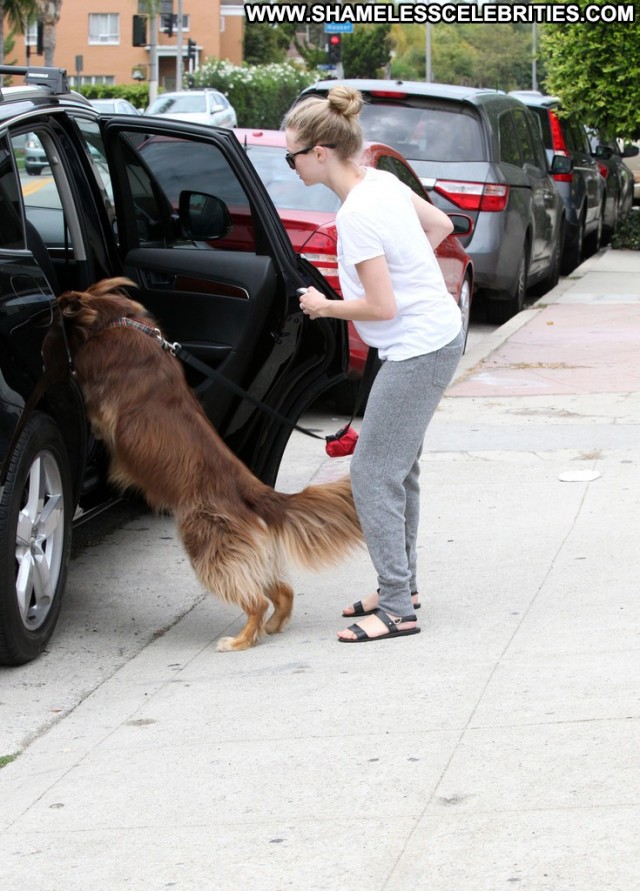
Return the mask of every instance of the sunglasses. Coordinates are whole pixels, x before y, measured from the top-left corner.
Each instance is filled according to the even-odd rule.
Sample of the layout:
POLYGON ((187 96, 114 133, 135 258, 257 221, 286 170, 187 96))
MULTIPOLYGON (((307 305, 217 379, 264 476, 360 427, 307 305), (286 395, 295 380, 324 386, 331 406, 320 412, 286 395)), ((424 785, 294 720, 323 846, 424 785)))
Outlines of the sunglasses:
POLYGON ((288 152, 285 155, 285 160, 289 167, 293 170, 295 169, 295 158, 300 155, 304 155, 310 153, 316 147, 323 147, 332 149, 336 149, 336 144, 320 144, 317 146, 311 146, 292 153, 288 152))

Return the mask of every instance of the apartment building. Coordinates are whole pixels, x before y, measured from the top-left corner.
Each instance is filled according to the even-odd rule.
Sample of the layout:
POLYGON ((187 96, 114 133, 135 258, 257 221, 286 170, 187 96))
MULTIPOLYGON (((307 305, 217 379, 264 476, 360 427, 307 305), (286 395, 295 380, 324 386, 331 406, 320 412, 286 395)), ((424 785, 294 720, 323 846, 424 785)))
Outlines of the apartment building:
MULTIPOLYGON (((60 20, 56 29, 55 66, 67 69, 73 85, 145 83, 150 79, 150 44, 153 40, 154 23, 151 17, 146 18, 146 44, 134 47, 133 16, 145 12, 147 6, 144 0, 63 0, 60 20)), ((227 59, 235 64, 241 64, 244 15, 242 0, 158 0, 158 7, 165 12, 155 17, 156 45, 159 87, 170 89, 175 87, 179 35, 177 26, 178 14, 182 19, 182 54, 185 83, 189 72, 211 59, 227 59), (170 37, 162 28, 168 23, 166 14, 173 7, 173 32, 170 37), (188 52, 190 40, 192 52, 189 59, 188 52)), ((37 31, 33 24, 25 37, 18 35, 11 57, 18 64, 43 64, 43 57, 36 55, 37 31)))

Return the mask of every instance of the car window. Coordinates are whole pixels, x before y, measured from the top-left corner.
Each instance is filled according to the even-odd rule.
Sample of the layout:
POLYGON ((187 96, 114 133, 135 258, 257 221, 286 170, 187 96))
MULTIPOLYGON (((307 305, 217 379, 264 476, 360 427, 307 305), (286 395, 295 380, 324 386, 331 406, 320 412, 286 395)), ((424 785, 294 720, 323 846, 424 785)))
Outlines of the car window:
POLYGON ((300 179, 295 171, 290 169, 284 159, 285 149, 280 147, 246 145, 245 149, 250 160, 256 169, 272 200, 277 208, 334 213, 339 209, 340 201, 336 194, 323 184, 305 185, 300 179))
POLYGON ((539 160, 536 154, 527 121, 527 113, 525 109, 513 109, 512 114, 517 137, 522 158, 523 164, 531 164, 535 166, 539 166, 539 160))
POLYGON ((185 190, 210 194, 223 201, 228 207, 232 223, 231 229, 227 236, 212 243, 217 248, 257 252, 252 207, 245 190, 235 171, 221 150, 213 144, 181 137, 155 136, 141 139, 140 133, 123 131, 123 137, 139 154, 142 164, 130 152, 126 159, 127 174, 138 212, 145 213, 149 210, 149 223, 152 227, 161 223, 165 211, 159 204, 154 190, 159 186, 174 213, 178 211, 180 194, 185 190))
POLYGON ((460 105, 444 105, 437 107, 416 107, 377 102, 364 105, 360 118, 367 141, 387 143, 410 160, 467 161, 485 160, 484 145, 479 121, 473 112, 464 110, 460 105))
POLYGON ((530 132, 530 136, 534 154, 534 159, 533 163, 541 170, 548 170, 548 165, 545 147, 541 138, 539 118, 532 114, 527 114, 526 116, 530 132))
POLYGON ((389 155, 383 155, 379 157, 376 165, 378 169, 385 170, 392 173, 402 182, 407 185, 418 195, 423 199, 425 196, 424 189, 418 179, 406 164, 402 163, 399 159, 389 155))
POLYGON ((3 137, 0 141, 0 249, 24 249, 25 241, 21 213, 20 188, 12 155, 7 139, 3 137))
MULTIPOLYGON (((34 178, 20 173, 20 187, 23 210, 26 221, 27 245, 35 254, 38 250, 38 261, 47 276, 54 291, 59 292, 78 285, 90 273, 94 258, 93 251, 85 237, 85 227, 79 216, 75 186, 72 182, 73 174, 68 163, 68 145, 63 151, 64 130, 54 118, 35 126, 28 136, 36 139, 40 149, 39 163, 44 173, 34 178)), ((11 145, 16 159, 26 157, 24 132, 16 131, 10 135, 11 145)))
POLYGON ((553 143, 548 108, 543 108, 531 107, 530 109, 535 118, 538 123, 544 147, 548 149, 553 149, 553 143))
POLYGON ((148 114, 185 113, 195 113, 206 112, 205 98, 205 94, 194 94, 186 93, 183 95, 172 95, 160 96, 148 109, 148 114))
POLYGON ((499 136, 500 162, 520 167, 522 163, 518 140, 511 113, 510 111, 505 111, 499 116, 498 127, 499 136))

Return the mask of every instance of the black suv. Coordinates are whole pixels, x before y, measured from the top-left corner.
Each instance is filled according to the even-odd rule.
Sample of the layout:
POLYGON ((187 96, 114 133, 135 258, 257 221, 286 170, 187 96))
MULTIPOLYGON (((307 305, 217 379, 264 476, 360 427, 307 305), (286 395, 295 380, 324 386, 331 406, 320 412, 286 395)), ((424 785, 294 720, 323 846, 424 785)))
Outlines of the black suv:
MULTIPOLYGON (((330 319, 311 323, 301 314, 296 290, 311 283, 330 291, 318 271, 295 253, 273 205, 238 140, 231 131, 149 117, 100 115, 82 96, 69 91, 64 70, 0 68, 0 73, 25 76, 25 86, 2 88, 0 112, 0 664, 22 664, 36 657, 52 634, 59 613, 69 555, 72 521, 109 500, 105 455, 88 428, 82 398, 74 380, 54 297, 66 289, 84 289, 103 277, 126 275, 139 286, 132 295, 156 315, 167 337, 295 423, 317 397, 343 379, 348 362, 347 327, 330 319), (25 135, 34 134, 46 154, 47 176, 28 177, 24 165, 25 135)), ((208 416, 231 449, 264 481, 273 485, 291 429, 207 377, 188 374, 208 416)))
MULTIPOLYGON (((459 239, 473 261, 475 286, 485 293, 489 320, 500 324, 522 309, 527 289, 536 284, 541 292, 558 283, 565 210, 550 173, 570 170, 571 160, 561 156, 547 161, 536 120, 522 102, 499 91, 451 85, 415 82, 355 79, 339 81, 361 91, 366 102, 360 119, 367 139, 391 145, 408 160, 437 206, 448 213, 461 211, 473 219, 471 235, 459 239)), ((326 80, 306 88, 299 98, 311 95, 325 95, 338 81, 326 80)))

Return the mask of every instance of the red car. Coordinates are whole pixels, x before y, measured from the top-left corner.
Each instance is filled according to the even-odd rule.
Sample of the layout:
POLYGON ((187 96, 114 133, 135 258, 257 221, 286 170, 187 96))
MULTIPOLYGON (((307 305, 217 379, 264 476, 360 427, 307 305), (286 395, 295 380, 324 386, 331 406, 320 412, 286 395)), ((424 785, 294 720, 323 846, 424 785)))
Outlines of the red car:
MULTIPOLYGON (((295 249, 317 267, 337 293, 341 294, 336 253, 337 239, 335 216, 339 206, 339 198, 324 185, 306 186, 284 161, 286 146, 284 131, 239 129, 233 131, 245 148, 277 209, 295 249)), ((448 290, 460 306, 466 338, 473 290, 473 270, 471 261, 457 237, 469 234, 472 224, 470 218, 462 214, 450 214, 456 230, 435 251, 448 290)), ((361 164, 392 172, 430 203, 430 198, 407 161, 395 149, 380 143, 366 143, 361 164)), ((340 391, 346 412, 352 407, 367 354, 367 348, 349 322, 350 364, 348 385, 340 391)))

